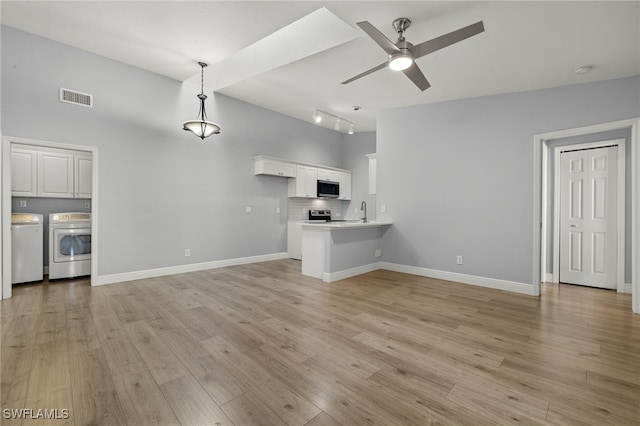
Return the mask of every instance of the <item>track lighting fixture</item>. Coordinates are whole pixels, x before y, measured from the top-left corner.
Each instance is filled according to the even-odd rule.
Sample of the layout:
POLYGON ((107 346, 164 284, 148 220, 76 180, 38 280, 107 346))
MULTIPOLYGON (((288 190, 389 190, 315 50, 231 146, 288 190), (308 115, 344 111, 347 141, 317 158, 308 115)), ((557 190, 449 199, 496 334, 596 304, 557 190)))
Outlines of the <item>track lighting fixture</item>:
POLYGON ((342 117, 322 110, 316 109, 312 116, 314 123, 318 124, 322 122, 325 117, 331 118, 335 120, 334 128, 337 132, 346 127, 348 129, 347 134, 354 134, 354 124, 353 122, 342 117))

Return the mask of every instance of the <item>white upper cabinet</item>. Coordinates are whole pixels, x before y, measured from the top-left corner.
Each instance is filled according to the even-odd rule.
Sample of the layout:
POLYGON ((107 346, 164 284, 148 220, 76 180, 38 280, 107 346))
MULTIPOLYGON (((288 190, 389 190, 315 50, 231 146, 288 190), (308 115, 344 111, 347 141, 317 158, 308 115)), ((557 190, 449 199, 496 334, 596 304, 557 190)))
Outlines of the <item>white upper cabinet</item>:
POLYGON ((24 196, 58 198, 92 198, 92 174, 93 166, 91 153, 61 149, 21 146, 13 146, 11 151, 12 187, 12 196, 24 196))
POLYGON ((37 155, 35 151, 17 148, 11 150, 11 175, 12 195, 16 196, 31 197, 37 196, 37 155))
POLYGON ((296 177, 296 164, 264 157, 255 157, 255 168, 254 175, 260 175, 260 174, 286 177, 296 177))
POLYGON ((288 193, 288 197, 317 198, 317 191, 318 169, 315 167, 297 165, 296 178, 289 180, 288 193))
POLYGON ((338 172, 338 181, 340 185, 339 190, 339 200, 351 200, 351 186, 352 174, 348 173, 338 172))
POLYGON ((38 152, 38 184, 37 195, 41 197, 74 198, 74 157, 72 153, 57 152, 38 152))
POLYGON ((351 171, 347 170, 305 163, 300 163, 290 160, 283 159, 261 155, 254 157, 254 175, 268 175, 288 177, 288 197, 292 198, 296 197, 301 198, 317 198, 317 180, 336 182, 340 184, 340 194, 338 199, 343 200, 351 200, 351 171))
POLYGON ((326 181, 339 182, 339 175, 342 173, 337 171, 327 169, 319 168, 318 169, 318 174, 317 179, 326 181))
POLYGON ((91 198, 92 194, 92 184, 93 166, 92 155, 89 153, 80 153, 74 155, 75 183, 75 198, 91 198))

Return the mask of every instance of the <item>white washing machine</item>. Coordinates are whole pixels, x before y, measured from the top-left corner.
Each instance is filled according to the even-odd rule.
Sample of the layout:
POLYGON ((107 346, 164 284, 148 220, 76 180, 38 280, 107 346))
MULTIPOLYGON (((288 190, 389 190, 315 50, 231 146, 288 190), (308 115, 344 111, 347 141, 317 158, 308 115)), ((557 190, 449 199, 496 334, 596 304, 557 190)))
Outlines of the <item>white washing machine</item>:
POLYGON ((49 215, 49 280, 91 275, 91 213, 72 212, 70 213, 55 213, 49 215))
POLYGON ((44 239, 43 228, 43 214, 21 213, 12 213, 12 220, 11 232, 12 244, 12 284, 43 280, 43 243, 44 239))

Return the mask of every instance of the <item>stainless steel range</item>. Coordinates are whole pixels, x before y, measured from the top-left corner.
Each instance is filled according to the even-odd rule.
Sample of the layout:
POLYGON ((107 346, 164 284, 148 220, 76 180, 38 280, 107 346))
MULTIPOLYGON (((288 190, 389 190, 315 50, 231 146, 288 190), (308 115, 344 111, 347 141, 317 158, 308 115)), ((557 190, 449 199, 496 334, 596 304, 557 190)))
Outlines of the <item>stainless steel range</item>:
POLYGON ((309 210, 309 221, 314 221, 337 222, 344 222, 344 219, 332 219, 332 214, 331 210, 309 210))

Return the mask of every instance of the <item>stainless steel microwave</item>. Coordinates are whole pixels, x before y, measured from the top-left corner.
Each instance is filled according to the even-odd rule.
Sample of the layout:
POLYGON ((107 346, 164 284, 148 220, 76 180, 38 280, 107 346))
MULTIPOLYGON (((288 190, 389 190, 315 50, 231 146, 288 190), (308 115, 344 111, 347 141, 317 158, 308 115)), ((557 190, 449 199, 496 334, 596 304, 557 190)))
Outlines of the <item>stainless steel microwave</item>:
POLYGON ((338 198, 340 194, 339 191, 339 182, 330 181, 322 180, 317 180, 317 198, 338 198))

